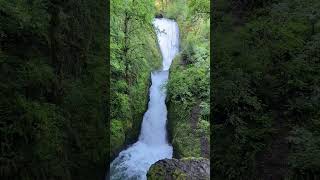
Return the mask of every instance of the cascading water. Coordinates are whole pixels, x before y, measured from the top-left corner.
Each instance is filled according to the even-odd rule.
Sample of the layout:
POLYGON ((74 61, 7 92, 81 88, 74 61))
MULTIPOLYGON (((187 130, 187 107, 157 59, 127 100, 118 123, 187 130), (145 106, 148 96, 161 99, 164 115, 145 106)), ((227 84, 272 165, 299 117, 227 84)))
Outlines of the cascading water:
POLYGON ((159 160, 167 158, 172 158, 172 154, 173 150, 171 145, 167 141, 166 136, 167 107, 165 103, 166 91, 163 86, 168 79, 169 72, 168 71, 174 57, 178 52, 179 48, 179 30, 176 22, 165 18, 155 19, 153 23, 157 31, 158 42, 160 47, 163 59, 163 65, 162 70, 152 72, 151 74, 152 84, 150 88, 150 99, 148 105, 148 109, 144 115, 139 140, 129 148, 121 152, 117 158, 111 163, 110 170, 110 180, 122 180, 133 179, 142 180, 146 179, 147 172, 151 165, 159 160))

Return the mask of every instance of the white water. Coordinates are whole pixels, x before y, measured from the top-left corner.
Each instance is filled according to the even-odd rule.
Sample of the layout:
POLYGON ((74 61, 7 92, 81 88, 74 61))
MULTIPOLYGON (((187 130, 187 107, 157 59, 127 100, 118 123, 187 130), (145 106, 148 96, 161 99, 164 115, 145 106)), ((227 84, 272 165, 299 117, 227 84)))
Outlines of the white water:
POLYGON ((165 102, 166 95, 166 91, 163 87, 168 79, 169 72, 168 71, 174 57, 178 52, 179 46, 179 32, 177 24, 174 21, 162 18, 163 19, 155 19, 153 23, 157 31, 158 42, 160 47, 163 59, 163 65, 162 70, 152 72, 151 74, 152 84, 150 88, 150 99, 148 105, 148 109, 144 115, 139 140, 129 148, 121 152, 117 158, 110 164, 110 180, 145 180, 147 172, 151 165, 160 160, 166 158, 172 158, 172 154, 173 150, 171 145, 167 141, 166 125, 167 117, 167 110, 165 102))

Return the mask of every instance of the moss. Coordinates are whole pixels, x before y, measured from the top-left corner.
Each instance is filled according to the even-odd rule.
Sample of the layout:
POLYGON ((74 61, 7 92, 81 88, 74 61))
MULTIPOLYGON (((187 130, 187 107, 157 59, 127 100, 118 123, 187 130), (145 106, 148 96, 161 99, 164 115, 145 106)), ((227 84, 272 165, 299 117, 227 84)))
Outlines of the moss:
POLYGON ((111 123, 111 129, 110 127, 111 133, 110 140, 113 147, 112 146, 111 152, 110 154, 111 158, 120 150, 123 145, 125 141, 125 134, 123 125, 122 121, 118 120, 112 120, 111 123))
POLYGON ((191 108, 190 106, 184 107, 180 104, 173 102, 170 101, 168 108, 169 116, 168 128, 172 145, 173 145, 174 153, 174 157, 178 158, 194 156, 192 157, 198 157, 201 155, 200 142, 200 135, 197 131, 193 131, 189 122, 188 123, 190 116, 191 108), (182 112, 181 109, 186 109, 182 112))
POLYGON ((177 169, 174 170, 173 175, 173 179, 180 180, 186 180, 187 178, 187 174, 182 171, 181 170, 177 168, 177 169))
POLYGON ((148 180, 157 180, 161 179, 172 180, 176 180, 197 179, 209 179, 209 160, 205 158, 197 158, 189 157, 191 158, 186 158, 178 160, 179 159, 167 159, 159 161, 151 166, 151 167, 148 172, 147 176, 148 180))
POLYGON ((179 160, 184 161, 197 160, 204 160, 207 158, 199 157, 186 157, 182 158, 179 160))
POLYGON ((166 175, 166 169, 165 171, 164 167, 158 165, 155 165, 151 166, 151 167, 148 172, 147 175, 148 180, 164 180, 166 175))
POLYGON ((182 180, 186 180, 187 178, 187 174, 178 168, 174 169, 173 172, 168 172, 163 166, 159 165, 153 165, 148 172, 147 176, 148 178, 148 180, 162 180, 169 179, 182 180))

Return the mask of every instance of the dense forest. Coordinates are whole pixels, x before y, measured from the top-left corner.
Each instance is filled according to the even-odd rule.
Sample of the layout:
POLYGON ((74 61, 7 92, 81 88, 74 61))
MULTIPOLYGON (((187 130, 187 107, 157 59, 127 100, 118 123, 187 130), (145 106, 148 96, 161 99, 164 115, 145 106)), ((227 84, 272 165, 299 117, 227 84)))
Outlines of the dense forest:
POLYGON ((106 55, 107 33, 106 13, 107 2, 102 0, 30 0, 26 1, 16 0, 0 0, 0 7, 0 135, 1 139, 0 172, 0 179, 20 180, 67 179, 104 179, 109 142, 107 117, 108 99, 107 86, 109 81, 106 55))
POLYGON ((248 1, 226 0, 215 0, 213 7, 213 55, 211 81, 212 113, 211 166, 213 170, 212 179, 300 179, 320 179, 320 174, 320 90, 320 20, 320 0, 252 0, 248 1))

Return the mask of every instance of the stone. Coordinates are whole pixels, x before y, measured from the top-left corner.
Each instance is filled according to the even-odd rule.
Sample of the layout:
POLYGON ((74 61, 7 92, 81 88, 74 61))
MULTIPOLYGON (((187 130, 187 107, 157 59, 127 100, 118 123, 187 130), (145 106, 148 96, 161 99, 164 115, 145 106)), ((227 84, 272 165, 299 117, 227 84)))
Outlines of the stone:
POLYGON ((190 157, 192 158, 174 159, 165 159, 157 161, 156 163, 151 166, 147 174, 147 179, 150 180, 209 180, 210 178, 210 162, 208 159, 204 158, 196 158, 190 157))

